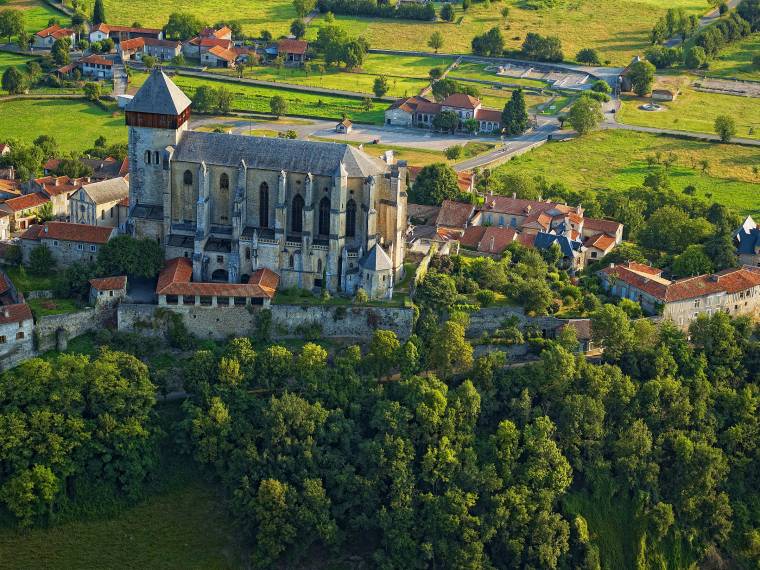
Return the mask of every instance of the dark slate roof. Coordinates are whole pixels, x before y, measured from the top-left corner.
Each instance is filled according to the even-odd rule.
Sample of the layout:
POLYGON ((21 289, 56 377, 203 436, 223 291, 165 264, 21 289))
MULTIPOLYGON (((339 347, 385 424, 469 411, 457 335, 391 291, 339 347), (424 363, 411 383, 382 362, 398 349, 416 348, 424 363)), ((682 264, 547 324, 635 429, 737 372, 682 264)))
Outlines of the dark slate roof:
POLYGON ((150 113, 168 115, 178 115, 191 105, 191 101, 171 80, 160 68, 154 68, 150 75, 126 107, 127 111, 150 113))
POLYGON ((739 240, 738 253, 743 254, 755 254, 755 249, 760 246, 760 229, 756 228, 746 232, 741 235, 739 240))
POLYGON ((385 172, 387 168, 386 164, 347 144, 342 144, 289 139, 188 131, 183 136, 174 157, 174 161, 200 163, 236 167, 243 159, 249 168, 280 171, 281 170, 327 176, 333 176, 342 161, 349 177, 364 177, 385 172))
POLYGON ((368 270, 377 271, 388 270, 392 269, 392 264, 391 260, 383 248, 376 244, 360 262, 361 267, 368 270))
POLYGON ((539 232, 536 236, 534 243, 534 247, 538 249, 548 249, 555 241, 559 246, 563 255, 563 257, 570 258, 574 257, 574 252, 580 250, 582 246, 581 242, 571 240, 567 237, 563 235, 556 235, 543 232, 539 232))

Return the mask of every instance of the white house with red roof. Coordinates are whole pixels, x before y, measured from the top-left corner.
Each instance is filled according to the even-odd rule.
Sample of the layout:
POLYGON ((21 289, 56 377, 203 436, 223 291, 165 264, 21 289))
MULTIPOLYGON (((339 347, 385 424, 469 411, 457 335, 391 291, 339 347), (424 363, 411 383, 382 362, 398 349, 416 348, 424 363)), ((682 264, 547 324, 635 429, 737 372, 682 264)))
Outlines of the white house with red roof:
POLYGON ((461 93, 456 93, 447 97, 439 103, 431 101, 421 96, 415 96, 397 100, 385 111, 385 125, 398 126, 428 128, 432 129, 435 118, 443 112, 454 113, 460 120, 460 129, 464 130, 468 121, 477 121, 477 131, 483 133, 497 133, 501 131, 501 110, 485 108, 477 97, 461 93))
POLYGON ((36 49, 51 49, 56 40, 67 38, 70 40, 72 47, 76 42, 76 32, 72 29, 63 27, 58 24, 54 24, 46 28, 35 33, 32 39, 31 46, 36 49))
POLYGON ((724 312, 733 316, 748 315, 754 318, 760 317, 760 268, 751 266, 729 269, 710 275, 706 274, 674 281, 664 278, 661 270, 634 261, 619 265, 613 264, 597 273, 603 285, 612 295, 622 298, 626 298, 640 303, 644 310, 653 314, 659 313, 684 329, 701 314, 711 315, 717 312, 724 312))
POLYGON ((219 45, 215 45, 207 51, 201 53, 200 58, 201 63, 207 66, 213 67, 234 68, 238 57, 237 53, 231 49, 225 48, 219 45))
POLYGON ((59 266, 66 267, 77 261, 94 262, 101 247, 107 243, 116 233, 116 228, 110 227, 51 221, 41 225, 33 225, 28 228, 21 237, 21 247, 24 264, 28 262, 32 250, 42 245, 47 246, 59 266))
POLYGON ((81 69, 82 75, 98 79, 113 79, 113 71, 114 61, 112 60, 97 54, 92 54, 81 59, 77 63, 78 67, 81 69))
POLYGON ((308 48, 308 42, 303 40, 291 39, 286 38, 277 42, 277 55, 282 58, 286 65, 302 65, 306 60, 306 55, 308 48))
POLYGON ((141 37, 146 38, 163 39, 163 31, 159 29, 114 25, 106 23, 99 24, 90 31, 89 38, 90 42, 97 42, 107 38, 112 39, 117 44, 122 41, 141 37))

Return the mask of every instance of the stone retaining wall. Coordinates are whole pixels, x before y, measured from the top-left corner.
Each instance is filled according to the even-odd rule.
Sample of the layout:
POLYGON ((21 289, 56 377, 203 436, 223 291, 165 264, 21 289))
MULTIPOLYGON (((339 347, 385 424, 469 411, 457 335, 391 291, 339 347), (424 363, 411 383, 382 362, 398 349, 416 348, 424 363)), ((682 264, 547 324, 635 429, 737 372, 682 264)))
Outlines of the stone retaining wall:
POLYGON ((40 353, 51 350, 66 350, 68 340, 86 333, 96 331, 108 325, 113 323, 115 315, 113 308, 104 307, 102 308, 89 308, 73 313, 45 316, 37 320, 35 326, 35 332, 37 340, 36 350, 40 353))

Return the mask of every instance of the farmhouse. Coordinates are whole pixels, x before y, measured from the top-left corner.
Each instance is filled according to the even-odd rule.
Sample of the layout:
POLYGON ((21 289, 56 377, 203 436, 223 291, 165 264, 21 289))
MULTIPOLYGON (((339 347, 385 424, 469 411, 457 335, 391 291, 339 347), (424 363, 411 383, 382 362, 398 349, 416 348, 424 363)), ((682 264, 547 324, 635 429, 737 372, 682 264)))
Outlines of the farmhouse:
POLYGON ((114 277, 94 278, 89 280, 90 286, 90 293, 89 298, 91 303, 96 306, 110 305, 126 297, 127 291, 127 276, 118 276, 114 277))
POLYGON ((308 43, 306 41, 293 39, 282 39, 277 44, 277 56, 281 57, 286 65, 302 65, 306 60, 306 55, 308 47, 308 43))
POLYGON ((96 54, 92 54, 79 60, 77 64, 81 69, 82 75, 99 79, 113 79, 113 71, 114 61, 96 54))
POLYGON ((479 98, 456 92, 439 103, 433 102, 421 96, 415 96, 395 101, 385 112, 385 125, 427 128, 432 129, 437 116, 444 112, 454 113, 459 119, 458 130, 466 130, 470 124, 480 133, 497 133, 501 131, 501 111, 483 107, 479 98))
POLYGON ((129 192, 128 178, 120 177, 84 185, 69 197, 69 220, 74 223, 113 227, 119 227, 126 223, 129 192), (126 201, 126 205, 121 204, 126 201))
POLYGON ((203 29, 200 34, 184 43, 182 47, 183 54, 187 57, 199 59, 203 53, 215 46, 219 46, 228 49, 232 49, 234 45, 232 41, 232 33, 229 27, 224 26, 217 30, 210 28, 203 29))
POLYGON ((156 58, 159 61, 169 61, 181 54, 182 50, 182 44, 176 41, 164 40, 159 39, 138 37, 133 39, 122 41, 119 45, 122 60, 141 58, 146 55, 156 58))
POLYGON ((76 32, 72 29, 62 27, 58 24, 54 24, 46 28, 35 33, 32 39, 32 47, 38 49, 51 49, 56 40, 68 38, 73 46, 76 42, 76 32))
POLYGON ((670 319, 680 327, 685 328, 700 314, 710 315, 722 311, 734 316, 749 315, 756 318, 760 310, 760 268, 749 266, 727 270, 710 275, 702 275, 675 281, 671 281, 664 278, 661 270, 631 261, 622 265, 613 264, 598 273, 605 288, 613 295, 639 302, 644 310, 653 314, 660 313, 664 317, 670 319))
POLYGON ((163 31, 159 29, 142 28, 136 27, 121 26, 104 23, 103 22, 90 31, 89 38, 91 42, 96 42, 108 38, 112 39, 117 44, 122 41, 137 38, 142 38, 163 39, 163 31))
POLYGON ((57 218, 64 219, 68 216, 69 210, 69 197, 84 184, 88 181, 83 178, 72 179, 67 176, 46 176, 31 181, 27 188, 28 192, 39 192, 48 197, 52 205, 52 215, 57 218))
POLYGON ((21 246, 24 263, 28 263, 31 252, 34 248, 43 245, 47 246, 59 266, 66 267, 77 261, 88 262, 94 262, 99 248, 110 240, 116 233, 115 228, 94 226, 65 222, 47 222, 42 225, 31 225, 21 237, 21 246))
POLYGON ((32 223, 37 219, 39 208, 45 204, 50 202, 50 198, 42 192, 35 192, 17 197, 8 199, 0 204, 0 211, 9 215, 9 224, 10 232, 26 229, 32 223))
MULTIPOLYGON (((21 297, 18 301, 0 305, 0 358, 23 352, 31 352, 33 348, 34 338, 33 332, 34 328, 33 316, 30 308, 21 297)), ((0 290, 7 291, 9 287, 9 280, 3 273, 0 277, 0 290)))
POLYGON ((353 128, 353 123, 347 118, 345 118, 336 125, 335 130, 337 133, 346 134, 351 132, 353 128))
POLYGON ((201 63, 213 67, 234 68, 238 56, 236 52, 230 49, 224 48, 218 45, 215 45, 207 51, 201 53, 200 57, 201 63))

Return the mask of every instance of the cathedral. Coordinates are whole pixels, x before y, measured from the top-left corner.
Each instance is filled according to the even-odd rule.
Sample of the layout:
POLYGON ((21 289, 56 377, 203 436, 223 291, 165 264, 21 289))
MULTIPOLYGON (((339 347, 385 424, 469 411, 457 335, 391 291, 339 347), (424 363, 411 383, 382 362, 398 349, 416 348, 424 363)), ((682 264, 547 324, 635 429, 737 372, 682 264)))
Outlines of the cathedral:
POLYGON ((135 237, 152 237, 164 247, 166 259, 182 257, 191 260, 193 282, 246 283, 255 270, 265 268, 278 273, 280 287, 325 288, 331 292, 352 294, 361 287, 373 298, 391 297, 394 283, 402 277, 406 220, 406 163, 378 160, 349 145, 342 144, 192 131, 189 126, 191 100, 157 67, 126 107, 126 123, 129 129, 128 151, 130 183, 128 231, 135 237))

